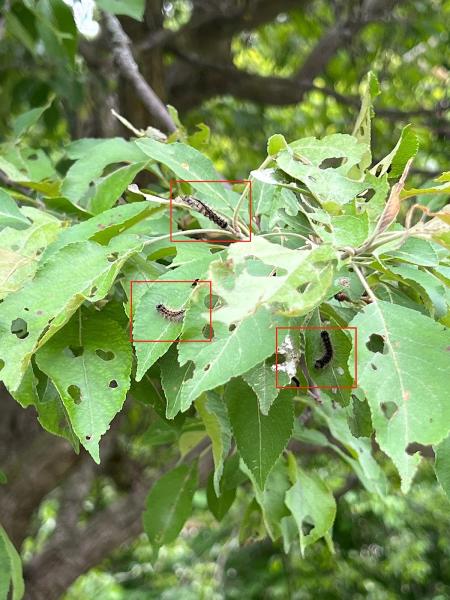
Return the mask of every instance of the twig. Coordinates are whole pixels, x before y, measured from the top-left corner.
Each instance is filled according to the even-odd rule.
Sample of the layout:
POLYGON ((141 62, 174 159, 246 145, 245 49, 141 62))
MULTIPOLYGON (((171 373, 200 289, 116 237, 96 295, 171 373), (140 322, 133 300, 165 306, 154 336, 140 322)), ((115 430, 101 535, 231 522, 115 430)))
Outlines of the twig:
POLYGON ((139 97, 150 114, 154 117, 156 121, 168 131, 172 132, 176 130, 176 126, 162 101, 158 97, 140 72, 131 50, 131 41, 124 31, 117 17, 109 13, 104 12, 103 15, 104 24, 110 35, 110 43, 113 54, 121 75, 130 81, 139 97))

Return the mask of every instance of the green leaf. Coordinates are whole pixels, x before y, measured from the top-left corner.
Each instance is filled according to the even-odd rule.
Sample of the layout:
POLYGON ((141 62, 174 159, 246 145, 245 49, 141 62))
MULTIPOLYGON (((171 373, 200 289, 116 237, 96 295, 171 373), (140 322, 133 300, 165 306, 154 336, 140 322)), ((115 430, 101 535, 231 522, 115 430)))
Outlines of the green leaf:
POLYGON ((432 274, 425 270, 422 270, 412 265, 403 264, 399 266, 391 266, 390 271, 396 274, 403 280, 409 282, 420 294, 427 308, 431 312, 431 316, 436 316, 437 320, 447 313, 448 307, 446 300, 446 294, 445 287, 441 281, 432 274))
POLYGON ((2 526, 0 524, 0 596, 1 600, 5 600, 10 597, 13 600, 22 600, 25 590, 22 572, 22 568, 20 556, 10 540, 2 526), (12 596, 7 593, 12 589, 12 596))
POLYGON ((126 15, 138 21, 142 21, 145 7, 145 0, 97 0, 98 6, 104 10, 113 14, 126 15))
POLYGON ((435 462, 434 466, 437 478, 441 486, 450 500, 450 434, 440 443, 434 448, 435 454, 435 462))
POLYGON ((271 242, 261 237, 257 237, 250 243, 235 243, 228 251, 229 262, 223 263, 214 262, 211 266, 209 278, 213 279, 213 290, 222 297, 227 304, 215 311, 214 320, 230 323, 242 318, 249 314, 254 313, 255 307, 275 302, 284 303, 286 308, 278 310, 282 314, 299 316, 308 313, 324 299, 332 282, 333 270, 333 262, 336 257, 335 252, 330 246, 323 245, 318 248, 293 250, 271 242), (268 266, 265 273, 254 273, 254 257, 268 266), (275 269, 276 276, 271 275, 275 269))
POLYGON ((193 376, 182 386, 181 401, 185 409, 191 405, 193 401, 205 391, 212 389, 227 382, 232 378, 242 374, 275 352, 275 323, 270 312, 266 309, 262 308, 252 315, 236 324, 235 328, 231 331, 221 323, 214 324, 214 339, 211 343, 199 344, 201 349, 193 348, 194 344, 183 344, 179 352, 180 361, 183 365, 188 359, 194 361, 196 367, 193 376))
POLYGON ((206 431, 212 442, 212 448, 215 470, 213 480, 213 486, 216 497, 220 496, 220 483, 223 471, 224 462, 229 452, 231 445, 231 430, 225 405, 221 398, 212 393, 208 393, 206 397, 203 396, 196 401, 195 406, 201 418, 206 431))
POLYGON ((97 183, 94 195, 90 201, 89 206, 91 211, 94 215, 98 215, 108 209, 112 208, 118 199, 132 182, 138 173, 144 169, 148 163, 148 161, 124 166, 107 175, 97 183))
MULTIPOLYGON (((448 395, 448 373, 450 341, 450 332, 443 326, 413 310, 381 301, 372 303, 353 319, 350 325, 358 327, 358 383, 365 393, 371 408, 372 420, 378 442, 381 448, 394 462, 402 478, 402 489, 406 492, 409 488, 420 459, 417 454, 410 455, 406 452, 410 444, 437 444, 445 438, 450 428, 450 406, 446 399, 448 395), (380 335, 383 351, 377 351, 376 341, 380 342, 380 335)), ((354 360, 350 355, 349 364, 354 360)))
MULTIPOLYGON (((275 370, 271 367, 274 365, 268 364, 268 360, 264 360, 243 375, 243 379, 254 391, 258 398, 260 410, 263 415, 267 415, 273 403, 280 391, 276 386, 276 381, 275 370)), ((287 375, 283 372, 278 374, 279 380, 287 375)), ((288 381, 281 380, 280 385, 287 385, 288 381)))
POLYGON ((261 415, 257 398, 249 386, 237 378, 229 384, 226 389, 229 416, 238 451, 247 466, 252 473, 258 486, 263 490, 268 476, 290 439, 293 428, 294 413, 292 400, 284 397, 275 400, 267 416, 261 415))
POLYGON ((0 189, 0 228, 5 227, 11 227, 15 229, 25 229, 31 225, 30 221, 24 216, 12 198, 5 191, 0 189))
POLYGON ((193 189, 200 194, 199 198, 204 196, 209 206, 216 208, 225 213, 224 207, 232 208, 237 201, 238 195, 226 190, 223 183, 213 183, 212 180, 224 179, 219 176, 212 163, 208 158, 194 148, 179 142, 166 144, 150 139, 144 139, 136 142, 139 148, 148 156, 170 168, 179 179, 190 181, 193 189))
POLYGON ((94 302, 103 298, 107 294, 123 264, 128 258, 141 249, 142 245, 134 236, 121 236, 112 240, 107 247, 88 241, 71 244, 50 257, 38 271, 35 278, 18 291, 9 295, 3 302, 0 309, 0 356, 4 364, 0 375, 11 392, 17 389, 34 352, 65 324, 80 305, 86 300, 94 302))
POLYGON ((366 145, 367 150, 360 160, 359 168, 361 174, 370 166, 372 160, 371 151, 371 122, 374 114, 373 105, 374 100, 381 92, 378 80, 376 76, 373 72, 369 72, 366 79, 363 83, 361 97, 362 97, 361 108, 354 127, 352 134, 358 141, 366 145))
POLYGON ((58 238, 47 250, 44 256, 45 259, 67 245, 77 242, 88 240, 90 239, 101 244, 108 244, 112 238, 118 235, 150 215, 155 209, 150 206, 148 202, 137 202, 135 203, 114 207, 98 215, 64 230, 58 238))
POLYGON ((273 134, 269 139, 267 145, 267 151, 268 155, 273 157, 277 155, 281 150, 287 149, 288 145, 283 135, 279 134, 273 134))
POLYGON ((117 322, 99 312, 91 312, 82 309, 37 353, 36 358, 39 368, 50 377, 61 397, 74 431, 81 443, 96 461, 99 462, 99 442, 101 437, 108 429, 113 418, 122 408, 130 383, 131 361, 131 347, 125 331, 117 322))
POLYGON ((15 138, 19 138, 32 127, 35 125, 45 111, 49 108, 53 101, 53 96, 45 105, 38 107, 32 109, 19 115, 12 120, 13 131, 15 138))
POLYGON ((214 486, 213 478, 211 475, 208 480, 207 489, 207 497, 208 507, 215 518, 220 522, 228 512, 236 497, 236 487, 222 491, 219 495, 217 495, 214 486))
MULTIPOLYGON (((398 248, 394 250, 389 249, 389 244, 384 245, 373 253, 377 256, 382 256, 387 254, 391 257, 397 258, 415 265, 426 266, 437 266, 439 263, 439 257, 432 243, 426 240, 418 238, 410 237, 398 248)), ((394 246, 399 245, 397 241, 394 245, 394 246)))
POLYGON ((369 232, 369 218, 367 212, 355 216, 351 215, 333 216, 331 220, 332 232, 331 237, 334 247, 338 248, 348 246, 353 247, 357 247, 363 243, 368 238, 369 232))
POLYGON ((75 202, 80 201, 85 195, 89 188, 90 183, 101 176, 105 167, 111 164, 128 162, 132 163, 146 161, 147 159, 145 155, 138 147, 135 142, 130 142, 120 138, 114 138, 106 140, 90 140, 91 144, 87 145, 80 145, 69 148, 69 156, 71 148, 74 151, 77 159, 68 171, 61 190, 63 195, 75 202))
POLYGON ((350 407, 344 408, 332 403, 330 395, 321 394, 323 402, 320 406, 314 406, 314 411, 324 419, 332 436, 341 443, 347 452, 343 452, 340 445, 333 443, 329 443, 326 437, 326 442, 343 460, 349 464, 367 490, 371 493, 375 493, 382 497, 386 496, 389 488, 385 474, 372 455, 372 441, 369 437, 365 438, 361 437, 357 438, 350 432, 349 421, 352 414, 350 407))
POLYGON ((143 515, 144 529, 152 545, 158 548, 175 540, 191 512, 193 496, 197 486, 198 475, 197 470, 197 464, 193 463, 190 467, 182 465, 165 474, 154 484, 149 493, 146 502, 146 509, 143 515))
POLYGON ((296 522, 300 538, 300 546, 302 557, 307 547, 323 537, 330 541, 331 532, 336 514, 336 504, 332 493, 316 473, 308 473, 297 466, 296 480, 291 488, 287 491, 285 502, 296 522), (313 526, 309 533, 304 534, 304 525, 313 526))
POLYGON ((357 139, 345 134, 334 134, 319 140, 311 137, 299 140, 289 145, 289 149, 280 153, 276 159, 278 166, 290 176, 303 182, 313 194, 319 202, 325 205, 329 203, 336 205, 342 205, 349 202, 368 187, 364 182, 351 179, 348 175, 351 169, 360 162, 367 150, 366 144, 359 143, 357 139), (341 165, 333 169, 327 166, 328 162, 333 160, 341 165))
MULTIPOLYGON (((389 178, 397 178, 402 174, 408 161, 417 154, 419 147, 419 141, 411 125, 407 125, 403 129, 399 140, 393 150, 384 158, 371 169, 371 173, 375 174, 380 177, 387 173, 389 178)), ((405 190, 399 195, 404 198, 405 190)))
POLYGON ((0 484, 3 485, 7 483, 7 477, 5 473, 1 470, 0 471, 0 484))
POLYGON ((416 196, 434 194, 450 194, 450 170, 449 172, 445 172, 434 180, 438 182, 443 182, 438 185, 433 186, 425 188, 415 188, 405 189, 401 192, 400 196, 401 200, 416 196))
POLYGON ((261 508, 264 524, 271 539, 274 540, 278 539, 282 534, 281 527, 282 520, 288 516, 289 512, 285 504, 285 494, 290 487, 290 483, 285 462, 281 459, 279 459, 268 475, 265 485, 263 490, 258 485, 253 474, 244 463, 241 468, 249 477, 252 481, 256 500, 261 508))
MULTIPOLYGON (((195 296, 195 289, 189 281, 185 282, 182 280, 194 280, 198 278, 202 279, 213 256, 209 255, 196 261, 191 262, 174 269, 159 277, 157 283, 142 283, 133 285, 133 340, 157 340, 156 342, 150 343, 136 341, 134 344, 137 361, 136 381, 139 381, 154 362, 164 355, 170 346, 172 342, 160 340, 175 340, 180 335, 182 328, 182 322, 173 322, 163 318, 156 310, 157 304, 163 304, 173 310, 179 310, 186 307, 191 297, 195 296), (136 288, 141 287, 146 290, 142 295, 136 306, 134 294, 136 288), (165 283, 163 282, 177 280, 182 282, 165 283)), ((184 406, 183 411, 188 408, 178 396, 170 401, 170 415, 178 407, 184 406)))
POLYGON ((166 405, 166 419, 173 419, 178 413, 182 412, 183 408, 181 401, 181 389, 185 381, 191 377, 195 366, 190 361, 181 367, 178 363, 176 347, 172 346, 166 354, 162 358, 160 362, 161 374, 161 382, 167 402, 166 405))
POLYGON ((49 214, 31 207, 23 207, 20 212, 26 217, 30 218, 32 222, 26 230, 19 230, 8 227, 0 231, 0 298, 4 298, 8 294, 17 290, 29 279, 33 278, 42 258, 43 251, 57 236, 61 227, 61 221, 49 214))

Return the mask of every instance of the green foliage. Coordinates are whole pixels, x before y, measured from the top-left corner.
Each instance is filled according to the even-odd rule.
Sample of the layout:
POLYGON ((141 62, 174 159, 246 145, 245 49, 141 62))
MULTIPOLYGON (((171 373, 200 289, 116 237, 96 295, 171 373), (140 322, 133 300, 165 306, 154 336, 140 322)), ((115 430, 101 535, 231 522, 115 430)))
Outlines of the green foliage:
MULTIPOLYGON (((130 404, 141 398, 155 420, 145 437, 149 446, 178 442, 181 461, 153 484, 148 496, 143 526, 155 550, 175 540, 189 516, 198 481, 196 458, 210 447, 215 465, 207 484, 207 505, 219 521, 233 505, 238 487, 251 490, 241 524, 240 540, 268 535, 287 550, 298 543, 302 552, 322 537, 330 547, 337 507, 328 480, 299 455, 286 451, 298 442, 333 453, 339 464, 352 471, 369 493, 384 497, 397 485, 396 477, 381 468, 373 439, 394 464, 408 492, 421 459, 414 444, 436 445, 436 474, 447 489, 447 460, 450 417, 447 399, 450 338, 449 245, 450 225, 446 209, 431 211, 418 221, 412 208, 401 213, 401 201, 422 190, 404 191, 408 168, 417 151, 416 137, 406 127, 393 151, 372 168, 369 127, 377 81, 371 76, 353 135, 336 133, 286 142, 279 133, 270 138, 267 158, 248 176, 253 184, 253 220, 249 223, 250 184, 224 185, 213 164, 180 130, 164 143, 145 136, 133 141, 80 139, 64 149, 64 172, 47 156, 31 167, 27 158, 35 151, 25 140, 6 150, 0 167, 12 183, 1 192, 0 271, 0 377, 21 406, 34 406, 45 429, 68 438, 76 449, 81 443, 98 462, 100 439, 122 407, 131 385, 130 404), (329 329, 333 353, 323 369, 316 365, 324 350, 320 329, 329 329), (206 203, 214 215, 179 201, 187 193, 206 203), (156 310, 159 305, 183 312, 179 320, 167 319, 156 310), (172 208, 173 242, 169 234, 169 193, 175 201, 172 208), (148 181, 146 189, 130 186, 136 176, 148 181), (209 336, 209 307, 212 311, 212 340, 209 336), (202 280, 211 281, 213 297, 202 280)), ((16 121, 18 132, 37 124, 38 112, 16 121)), ((447 193, 446 174, 432 193, 447 193)))

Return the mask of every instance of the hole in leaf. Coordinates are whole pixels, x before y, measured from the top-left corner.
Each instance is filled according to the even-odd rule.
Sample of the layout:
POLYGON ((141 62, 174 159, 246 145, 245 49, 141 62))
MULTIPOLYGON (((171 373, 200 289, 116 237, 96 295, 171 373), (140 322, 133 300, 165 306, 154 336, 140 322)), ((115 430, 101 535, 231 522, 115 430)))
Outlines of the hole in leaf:
POLYGON ((92 436, 88 435, 85 436, 86 441, 90 441, 92 436))
POLYGON ((330 157, 325 159, 320 163, 319 168, 324 169, 331 168, 335 168, 339 167, 343 159, 334 157, 330 157))
POLYGON ((109 383, 109 387, 114 389, 118 387, 118 382, 115 380, 111 380, 109 383))
POLYGON ((384 340, 382 336, 378 334, 371 334, 370 338, 366 344, 367 349, 374 353, 387 354, 387 347, 385 350, 385 344, 384 340))
POLYGON ((208 364, 204 367, 204 371, 206 371, 210 368, 210 364, 208 364))
POLYGON ((213 330, 210 326, 209 324, 205 324, 202 330, 202 334, 205 339, 207 339, 212 338, 214 334, 213 330))
POLYGON ((67 389, 67 391, 74 402, 77 405, 81 403, 81 392, 80 388, 76 385, 72 384, 67 389))
POLYGON ((371 200, 375 194, 375 190, 372 188, 369 188, 364 196, 364 201, 367 202, 371 200))
POLYGON ((232 323, 231 325, 230 323, 229 330, 230 332, 234 331, 236 328, 236 324, 232 323))
POLYGON ((29 310, 29 308, 28 307, 24 307, 24 311, 28 312, 29 310))
POLYGON ((118 252, 114 252, 107 256, 108 263, 109 262, 114 262, 118 259, 119 255, 119 253, 118 252))
POLYGON ((18 339, 25 339, 29 334, 26 321, 21 318, 17 318, 11 322, 11 333, 17 336, 18 339))
POLYGON ((209 309, 211 304, 211 307, 214 308, 219 301, 219 296, 212 294, 214 295, 209 296, 209 295, 205 298, 204 303, 205 307, 209 309))
POLYGON ((113 360, 115 358, 115 354, 111 351, 107 351, 100 349, 98 349, 94 352, 96 352, 97 356, 99 356, 102 360, 107 361, 113 360))
POLYGON ((38 155, 34 153, 30 155, 29 155, 28 159, 33 161, 38 159, 38 155))
POLYGON ((373 363, 370 363, 373 370, 377 370, 377 366, 373 363))
POLYGON ((94 286, 91 290, 89 296, 94 296, 96 293, 98 289, 97 286, 94 286))
POLYGON ((38 256, 42 254, 45 248, 43 247, 39 247, 41 248, 38 248, 36 252, 36 256, 38 256))
POLYGON ((383 168, 383 165, 379 164, 375 172, 375 176, 378 177, 380 174, 383 168))
POLYGON ((388 402, 382 402, 380 406, 383 412, 383 413, 388 420, 392 418, 392 417, 398 409, 397 404, 391 401, 386 401, 388 402))
POLYGON ((81 346, 69 346, 68 349, 74 357, 77 357, 82 355, 84 351, 84 348, 81 346))

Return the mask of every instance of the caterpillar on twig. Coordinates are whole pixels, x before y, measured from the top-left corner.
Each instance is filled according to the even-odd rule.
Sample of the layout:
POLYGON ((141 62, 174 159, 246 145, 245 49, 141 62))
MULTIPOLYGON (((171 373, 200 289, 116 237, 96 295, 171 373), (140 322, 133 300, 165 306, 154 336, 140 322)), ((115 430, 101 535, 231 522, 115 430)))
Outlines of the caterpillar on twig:
POLYGON ((181 322, 185 314, 185 310, 181 309, 182 310, 172 310, 166 307, 162 304, 158 304, 156 307, 157 312, 166 319, 173 322, 181 322))
POLYGON ((325 367, 332 360, 333 354, 333 348, 331 342, 330 337, 327 331, 322 331, 320 333, 324 348, 324 353, 322 357, 316 360, 314 365, 316 369, 320 369, 325 367))
POLYGON ((209 206, 202 201, 192 196, 183 196, 182 201, 195 210, 200 213, 204 216, 223 229, 229 230, 229 225, 227 221, 219 215, 212 210, 209 206))

